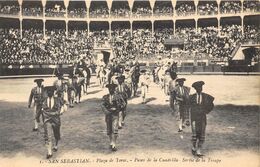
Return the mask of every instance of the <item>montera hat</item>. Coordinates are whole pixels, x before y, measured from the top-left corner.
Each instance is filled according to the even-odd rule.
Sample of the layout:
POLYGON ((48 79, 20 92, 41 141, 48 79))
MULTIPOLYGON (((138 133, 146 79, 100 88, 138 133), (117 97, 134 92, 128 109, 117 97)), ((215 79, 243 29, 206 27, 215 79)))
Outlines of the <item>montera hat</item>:
POLYGON ((41 83, 45 80, 43 79, 35 79, 34 82, 39 83, 41 83))
POLYGON ((192 87, 196 89, 196 88, 201 87, 206 83, 203 81, 196 81, 198 82, 194 82, 192 85, 192 87))
POLYGON ((186 81, 186 79, 184 78, 178 78, 177 77, 176 82, 186 81))

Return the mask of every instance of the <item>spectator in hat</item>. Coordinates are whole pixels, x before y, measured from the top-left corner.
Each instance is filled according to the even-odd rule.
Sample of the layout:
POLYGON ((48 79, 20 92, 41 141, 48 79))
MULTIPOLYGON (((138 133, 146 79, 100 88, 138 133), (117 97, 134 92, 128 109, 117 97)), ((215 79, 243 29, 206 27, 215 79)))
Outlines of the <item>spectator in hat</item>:
POLYGON ((29 97, 28 108, 30 108, 32 103, 32 100, 34 100, 34 110, 33 108, 34 116, 34 126, 33 131, 37 131, 38 129, 38 124, 40 121, 40 117, 42 113, 42 108, 44 93, 44 86, 42 85, 43 79, 35 79, 34 82, 37 83, 37 86, 33 88, 32 89, 29 97))
POLYGON ((184 86, 184 81, 186 81, 186 79, 184 78, 177 78, 176 81, 179 84, 173 89, 172 96, 173 100, 174 98, 174 104, 175 116, 178 123, 178 128, 179 128, 178 132, 182 132, 185 127, 185 125, 189 126, 189 119, 188 104, 190 89, 189 87, 184 86))
POLYGON ((214 107, 214 102, 213 104, 214 99, 215 98, 210 95, 203 92, 202 93, 202 88, 205 83, 202 81, 197 81, 192 84, 192 86, 196 91, 196 93, 192 94, 189 99, 190 103, 191 122, 192 136, 192 154, 195 155, 200 156, 204 156, 201 152, 202 147, 205 140, 205 133, 207 121, 206 115, 212 111, 214 107))
POLYGON ((44 135, 45 143, 47 150, 47 154, 46 158, 48 159, 52 157, 52 153, 54 150, 54 152, 58 151, 58 143, 60 139, 60 129, 61 123, 60 116, 62 113, 63 107, 65 104, 65 102, 63 98, 59 92, 58 96, 54 96, 54 92, 57 88, 54 86, 47 86, 49 87, 45 87, 46 93, 45 99, 43 105, 43 115, 44 125, 43 123, 44 131, 44 135), (54 137, 55 141, 54 145, 52 142, 52 137, 54 137))
POLYGON ((116 78, 118 81, 118 86, 116 88, 116 92, 122 96, 125 101, 126 104, 125 107, 120 109, 119 116, 119 129, 121 129, 123 125, 124 127, 124 122, 126 114, 127 100, 131 95, 130 93, 131 93, 129 88, 128 87, 124 82, 125 80, 125 76, 121 75, 116 78))
POLYGON ((148 71, 144 69, 140 71, 141 73, 141 75, 139 81, 141 89, 142 104, 145 104, 146 102, 147 95, 150 82, 150 77, 147 72, 148 71))
POLYGON ((125 100, 124 100, 122 96, 115 91, 117 85, 112 83, 113 84, 107 84, 106 87, 108 88, 109 92, 109 94, 103 96, 102 101, 101 108, 105 115, 105 119, 107 128, 107 135, 109 136, 110 142, 110 149, 113 151, 117 151, 116 143, 117 143, 118 132, 118 128, 119 114, 120 110, 126 106, 125 100))

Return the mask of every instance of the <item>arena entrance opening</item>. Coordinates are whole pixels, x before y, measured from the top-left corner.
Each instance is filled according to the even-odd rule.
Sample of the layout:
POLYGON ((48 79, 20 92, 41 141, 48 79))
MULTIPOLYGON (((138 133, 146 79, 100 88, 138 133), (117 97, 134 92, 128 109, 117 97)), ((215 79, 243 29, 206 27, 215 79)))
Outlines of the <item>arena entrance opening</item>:
POLYGON ((94 50, 94 56, 93 54, 96 64, 100 64, 101 60, 102 61, 107 65, 112 58, 113 60, 113 56, 114 57, 112 53, 112 49, 109 48, 105 49, 98 48, 94 50))

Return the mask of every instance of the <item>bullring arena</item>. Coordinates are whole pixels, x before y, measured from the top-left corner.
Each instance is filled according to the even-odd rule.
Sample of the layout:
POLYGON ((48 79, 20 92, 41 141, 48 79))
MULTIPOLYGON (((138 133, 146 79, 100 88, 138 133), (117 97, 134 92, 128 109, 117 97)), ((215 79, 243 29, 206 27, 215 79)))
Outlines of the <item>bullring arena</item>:
POLYGON ((260 122, 259 107, 260 100, 259 79, 259 1, 250 0, 236 1, 215 0, 211 1, 79 1, 6 1, 0 0, 0 87, 0 166, 6 167, 13 166, 192 166, 207 166, 217 167, 222 166, 255 167, 259 166, 259 128, 260 122), (90 70, 91 76, 86 95, 82 92, 81 103, 76 104, 61 115, 61 139, 58 150, 51 159, 45 159, 46 153, 44 142, 44 127, 40 122, 38 132, 32 132, 33 124, 33 109, 28 107, 28 101, 31 90, 35 85, 34 80, 38 78, 44 78, 43 86, 51 86, 56 79, 55 73, 62 72, 66 79, 82 59, 90 70), (161 80, 157 81, 155 72, 158 67, 164 68, 170 62, 176 62, 176 72, 179 78, 186 78, 184 85, 191 88, 190 94, 196 93, 191 84, 200 80, 204 81, 203 91, 215 97, 214 108, 207 117, 206 140, 203 149, 204 157, 197 157, 191 154, 191 127, 186 127, 180 134, 169 104, 169 98, 161 84, 161 80), (126 113, 125 125, 119 132, 117 151, 113 152, 109 149, 104 114, 101 107, 102 97, 109 91, 100 84, 100 74, 98 70, 102 69, 103 63, 106 68, 116 62, 123 69, 131 68, 135 64, 140 63, 140 68, 148 71, 151 79, 145 104, 141 104, 141 85, 137 90, 137 95, 129 98, 126 113), (244 47, 250 52, 243 52, 245 56, 250 55, 250 63, 246 59, 234 59, 244 47), (108 61, 104 62, 97 60, 100 56, 108 61))
MULTIPOLYGON (((259 128, 259 88, 258 90, 259 77, 251 76, 183 76, 187 78, 187 86, 198 79, 204 79, 205 83, 205 91, 214 95, 216 99, 215 103, 216 107, 208 117, 207 140, 205 144, 206 160, 209 158, 222 160, 218 163, 182 163, 183 158, 193 158, 190 152, 190 129, 185 129, 182 139, 177 131, 177 127, 174 119, 170 113, 169 105, 165 101, 163 91, 156 85, 151 85, 151 89, 149 93, 149 102, 145 105, 140 104, 139 98, 130 100, 127 112, 126 125, 119 137, 119 150, 115 153, 111 154, 106 145, 107 141, 105 129, 104 115, 100 107, 101 100, 100 97, 106 93, 106 90, 102 90, 92 81, 91 87, 87 96, 82 99, 82 103, 64 113, 62 117, 62 138, 59 152, 53 159, 82 159, 89 158, 95 162, 85 164, 79 164, 73 163, 73 166, 100 166, 104 164, 96 162, 97 158, 109 159, 118 157, 130 161, 125 165, 136 166, 142 166, 148 163, 136 162, 129 162, 135 158, 146 159, 149 157, 162 158, 177 158, 180 162, 168 162, 160 163, 160 166, 172 166, 172 164, 180 166, 186 166, 191 164, 194 166, 223 166, 233 163, 239 162, 238 166, 257 166, 258 162, 259 128)), ((32 123, 32 111, 27 108, 27 102, 33 79, 30 78, 26 79, 8 79, 0 80, 2 86, 1 97, 1 163, 7 166, 13 160, 17 161, 12 165, 28 164, 41 165, 38 161, 43 160, 45 153, 42 129, 40 133, 34 133, 31 131, 32 123)), ((111 163, 119 167, 123 163, 111 163)), ((152 167, 158 164, 150 163, 152 167)), ((58 165, 72 165, 70 163, 58 165)), ((109 162, 104 165, 112 165, 109 162)), ((49 81, 53 78, 46 78, 49 81)))

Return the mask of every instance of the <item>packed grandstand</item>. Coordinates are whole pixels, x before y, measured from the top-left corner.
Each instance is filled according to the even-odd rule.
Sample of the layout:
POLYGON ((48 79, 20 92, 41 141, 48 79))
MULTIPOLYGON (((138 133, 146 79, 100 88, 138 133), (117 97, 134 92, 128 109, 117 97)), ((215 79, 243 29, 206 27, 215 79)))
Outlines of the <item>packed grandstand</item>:
POLYGON ((69 1, 50 0, 44 1, 39 0, 7 1, 0 0, 0 63, 6 65, 19 64, 17 65, 30 64, 72 64, 77 61, 80 55, 91 57, 95 48, 107 46, 111 48, 115 57, 124 62, 130 59, 136 59, 145 60, 150 59, 159 55, 165 57, 169 55, 173 58, 178 59, 216 59, 220 61, 226 61, 231 58, 232 52, 238 44, 244 43, 257 44, 260 40, 259 31, 260 9, 260 4, 258 0, 221 0, 203 0, 195 1, 191 0, 181 1, 162 0, 148 1, 114 1, 87 1, 89 0, 69 1), (172 41, 180 39, 184 39, 183 47, 181 52, 177 52, 176 49, 170 49, 165 46, 165 39, 172 39, 172 41))

